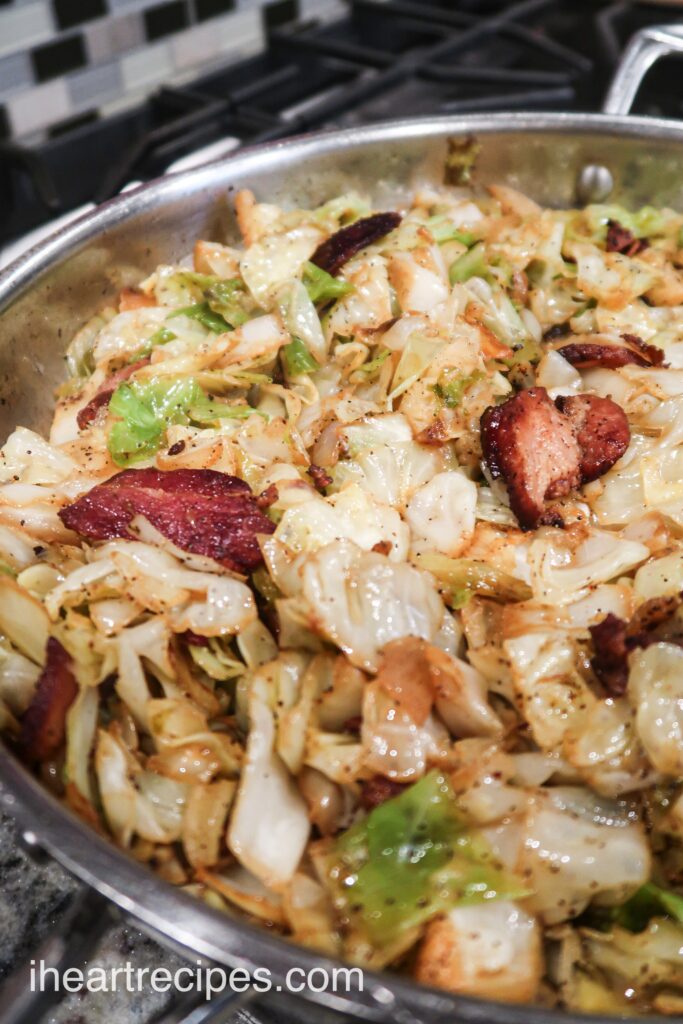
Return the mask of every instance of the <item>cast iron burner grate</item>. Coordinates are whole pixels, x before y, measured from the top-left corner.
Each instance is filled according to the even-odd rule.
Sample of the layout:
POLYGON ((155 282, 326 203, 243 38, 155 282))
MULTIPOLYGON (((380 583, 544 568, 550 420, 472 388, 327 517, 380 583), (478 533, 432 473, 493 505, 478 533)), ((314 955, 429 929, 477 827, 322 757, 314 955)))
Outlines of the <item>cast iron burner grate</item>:
MULTIPOLYGON (((187 86, 164 86, 140 106, 31 144, 14 141, 0 142, 0 202, 6 214, 0 227, 0 240, 8 241, 83 203, 108 199, 131 181, 155 178, 176 160, 226 136, 237 136, 244 145, 268 141, 320 127, 347 126, 401 116, 505 110, 597 110, 624 44, 637 29, 661 20, 661 9, 648 4, 627 2, 601 3, 596 0, 522 0, 513 4, 500 0, 348 0, 348 16, 335 23, 297 22, 271 30, 265 53, 206 76, 187 86)), ((677 74, 665 60, 649 77, 637 103, 640 112, 678 117, 683 113, 677 74)))

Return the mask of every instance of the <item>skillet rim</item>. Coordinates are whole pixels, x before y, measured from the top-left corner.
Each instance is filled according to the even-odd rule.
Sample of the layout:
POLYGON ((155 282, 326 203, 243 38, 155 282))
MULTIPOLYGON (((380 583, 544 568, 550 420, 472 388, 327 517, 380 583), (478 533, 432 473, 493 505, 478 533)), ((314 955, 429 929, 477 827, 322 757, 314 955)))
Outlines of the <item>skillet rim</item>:
MULTIPOLYGON (((99 835, 51 795, 0 740, 0 808, 16 820, 31 846, 46 851, 73 875, 108 899, 158 940, 228 967, 267 967, 275 987, 291 968, 331 970, 348 965, 295 945, 256 926, 231 918, 173 887, 99 835)), ((0 272, 0 315, 14 300, 26 294, 37 280, 104 232, 182 195, 212 185, 228 184, 232 175, 258 174, 266 160, 270 171, 344 149, 361 149, 371 143, 396 143, 461 134, 580 134, 683 143, 683 122, 627 115, 521 112, 393 120, 354 128, 305 134, 242 149, 195 169, 155 179, 106 202, 37 244, 0 272)), ((431 989, 400 976, 364 970, 364 987, 342 996, 328 991, 301 995, 307 1002, 369 1020, 393 1020, 405 1024, 425 1024, 445 1015, 464 1024, 610 1024, 616 1017, 576 1014, 524 1004, 518 1005, 482 1000, 431 989)), ((635 1018, 643 1024, 661 1024, 662 1016, 635 1018)))

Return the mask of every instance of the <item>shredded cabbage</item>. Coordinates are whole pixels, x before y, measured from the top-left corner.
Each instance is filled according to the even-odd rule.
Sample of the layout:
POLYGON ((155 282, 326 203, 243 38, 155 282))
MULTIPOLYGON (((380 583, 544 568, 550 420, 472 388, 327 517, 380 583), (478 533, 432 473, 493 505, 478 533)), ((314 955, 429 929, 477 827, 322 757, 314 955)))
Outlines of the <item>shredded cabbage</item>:
POLYGON ((222 911, 329 955, 471 996, 593 1013, 683 1015, 683 484, 683 213, 596 203, 582 210, 550 210, 506 183, 466 188, 478 146, 466 138, 449 145, 447 185, 424 183, 395 210, 376 210, 358 194, 326 195, 315 209, 286 208, 242 190, 234 196, 237 237, 198 240, 189 254, 125 288, 71 339, 49 435, 17 425, 0 449, 0 732, 67 806, 165 879, 222 911), (193 517, 185 495, 201 482, 237 494, 228 530, 223 517, 193 517), (164 515, 127 515, 125 498, 137 480, 140 507, 163 507, 164 515))

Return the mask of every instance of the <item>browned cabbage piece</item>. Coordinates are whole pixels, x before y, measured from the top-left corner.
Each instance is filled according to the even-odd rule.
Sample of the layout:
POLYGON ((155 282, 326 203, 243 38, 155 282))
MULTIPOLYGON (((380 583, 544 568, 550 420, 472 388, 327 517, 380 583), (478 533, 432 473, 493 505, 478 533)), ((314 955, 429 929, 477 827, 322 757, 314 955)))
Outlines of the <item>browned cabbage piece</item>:
POLYGON ((396 228, 401 222, 401 215, 395 212, 384 212, 375 214, 357 221, 337 231, 318 247, 311 258, 311 262, 334 277, 346 263, 362 250, 382 238, 396 228))
POLYGON ((135 289, 123 288, 119 294, 119 312, 125 312, 147 307, 152 307, 156 305, 156 298, 152 295, 145 294, 135 289))
POLYGON ((507 487, 511 508, 523 529, 532 529, 542 524, 562 525, 558 515, 544 506, 546 501, 566 496, 581 484, 595 479, 607 471, 625 452, 630 439, 628 421, 622 409, 610 400, 585 395, 559 399, 554 405, 544 387, 535 387, 520 392, 499 406, 487 408, 481 419, 481 441, 484 458, 494 478, 502 478, 507 487))
POLYGON ((64 743, 67 712, 78 694, 78 686, 73 670, 71 659, 64 647, 55 637, 49 637, 47 645, 45 666, 38 680, 32 700, 21 720, 20 744, 27 759, 33 762, 42 762, 53 756, 64 743))

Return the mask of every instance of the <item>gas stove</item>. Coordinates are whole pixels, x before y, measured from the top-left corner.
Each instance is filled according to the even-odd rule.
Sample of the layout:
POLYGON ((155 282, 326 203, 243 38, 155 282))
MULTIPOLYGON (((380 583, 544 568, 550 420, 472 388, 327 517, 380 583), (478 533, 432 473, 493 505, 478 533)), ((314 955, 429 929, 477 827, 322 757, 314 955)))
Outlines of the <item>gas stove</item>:
MULTIPOLYGON (((67 220, 135 183, 217 159, 239 146, 260 143, 319 128, 340 127, 397 117, 504 110, 598 110, 611 75, 628 40, 641 26, 683 19, 673 5, 593 0, 524 0, 347 0, 348 14, 338 21, 297 20, 270 29, 265 52, 184 85, 159 88, 141 105, 30 145, 17 141, 0 142, 0 228, 0 266, 67 220)), ((673 61, 664 61, 649 75, 637 102, 637 112, 670 117, 683 117, 683 102, 673 61)))

